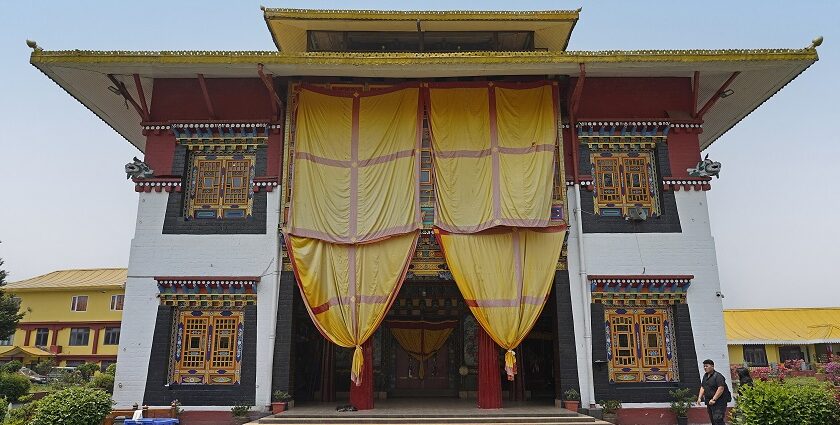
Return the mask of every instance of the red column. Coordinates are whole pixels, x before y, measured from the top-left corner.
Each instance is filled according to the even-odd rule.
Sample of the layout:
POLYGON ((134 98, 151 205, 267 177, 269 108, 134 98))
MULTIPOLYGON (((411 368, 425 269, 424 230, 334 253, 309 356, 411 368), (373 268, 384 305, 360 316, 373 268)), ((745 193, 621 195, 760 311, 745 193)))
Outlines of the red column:
POLYGON ((23 345, 25 346, 29 346, 30 344, 30 338, 32 330, 33 329, 27 329, 25 335, 25 340, 23 345))
POLYGON ((98 349, 100 332, 101 328, 97 327, 94 332, 93 343, 92 350, 92 354, 96 354, 98 353, 98 349))
POLYGON ((368 410, 373 409, 374 405, 373 398, 373 367, 372 342, 369 338, 362 346, 364 358, 361 385, 357 386, 351 382, 350 398, 350 402, 357 410, 368 410))
POLYGON ((484 409, 496 409, 502 407, 501 396, 501 378, 498 360, 498 348, 496 344, 488 334, 483 329, 479 327, 478 332, 479 359, 478 384, 478 407, 484 409))

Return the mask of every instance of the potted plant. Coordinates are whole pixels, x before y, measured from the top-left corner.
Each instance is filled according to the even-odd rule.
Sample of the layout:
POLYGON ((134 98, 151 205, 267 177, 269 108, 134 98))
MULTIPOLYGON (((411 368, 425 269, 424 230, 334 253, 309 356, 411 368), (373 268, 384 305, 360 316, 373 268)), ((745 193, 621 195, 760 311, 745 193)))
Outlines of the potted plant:
POLYGON ((234 419, 235 423, 240 424, 244 424, 251 421, 249 415, 250 411, 253 406, 248 404, 245 402, 237 402, 231 409, 231 413, 234 419))
POLYGON ((613 424, 617 424, 617 410, 621 408, 621 400, 606 400, 598 402, 602 408, 603 415, 602 419, 605 421, 613 424))
POLYGON ((287 392, 278 390, 273 392, 272 397, 271 409, 273 414, 279 414, 288 409, 288 404, 292 399, 291 395, 287 392))
POLYGON ((577 413, 580 406, 580 395, 578 391, 574 388, 570 388, 563 393, 563 402, 564 408, 573 412, 577 413))
POLYGON ((688 412, 691 406, 693 400, 693 396, 690 389, 685 388, 669 391, 669 392, 673 399, 670 404, 670 410, 675 413, 678 425, 687 425, 688 421, 688 412))

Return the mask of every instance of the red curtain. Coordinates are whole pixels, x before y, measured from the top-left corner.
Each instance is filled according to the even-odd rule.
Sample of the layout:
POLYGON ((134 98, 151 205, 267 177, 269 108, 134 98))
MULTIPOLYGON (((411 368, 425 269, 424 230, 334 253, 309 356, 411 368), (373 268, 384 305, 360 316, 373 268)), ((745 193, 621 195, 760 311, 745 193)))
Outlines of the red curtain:
POLYGON ((373 369, 372 340, 370 338, 361 345, 364 359, 361 375, 361 386, 350 384, 350 404, 359 410, 369 410, 374 408, 373 395, 373 369))
POLYGON ((478 335, 479 356, 478 387, 478 407, 484 409, 496 409, 502 407, 501 386, 501 378, 498 360, 498 346, 486 332, 480 326, 477 333, 478 335))
POLYGON ((322 343, 321 369, 320 388, 321 391, 320 400, 323 402, 331 402, 335 401, 334 375, 334 345, 329 341, 323 338, 322 343))

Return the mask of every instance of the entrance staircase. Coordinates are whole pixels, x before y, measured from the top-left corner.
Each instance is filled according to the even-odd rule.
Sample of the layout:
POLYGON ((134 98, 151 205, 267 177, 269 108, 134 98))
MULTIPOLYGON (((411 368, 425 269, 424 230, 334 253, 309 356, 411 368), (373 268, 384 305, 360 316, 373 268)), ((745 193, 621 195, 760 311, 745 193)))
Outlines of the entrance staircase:
POLYGON ((430 425, 456 424, 461 425, 605 425, 609 423, 591 417, 567 411, 560 411, 550 414, 505 413, 503 410, 489 414, 478 415, 459 412, 451 414, 432 408, 425 412, 407 412, 403 415, 388 414, 384 415, 374 413, 356 412, 344 412, 345 416, 337 416, 332 414, 320 416, 295 414, 293 410, 261 419, 251 424, 314 425, 318 424, 341 425, 361 424, 374 425, 405 425, 409 424, 430 425))

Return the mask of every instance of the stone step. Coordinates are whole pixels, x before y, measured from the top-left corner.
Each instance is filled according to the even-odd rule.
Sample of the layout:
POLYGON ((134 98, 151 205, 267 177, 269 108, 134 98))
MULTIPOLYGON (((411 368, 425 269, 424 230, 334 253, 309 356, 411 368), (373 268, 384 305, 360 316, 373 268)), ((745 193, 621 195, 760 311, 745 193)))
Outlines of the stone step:
POLYGON ((415 416, 373 415, 340 417, 332 416, 318 416, 286 415, 282 414, 266 417, 251 424, 311 425, 316 424, 340 425, 349 424, 392 425, 416 424, 421 425, 442 425, 447 424, 470 425, 605 425, 609 423, 588 416, 571 413, 547 416, 543 415, 507 415, 465 416, 441 415, 415 416))

